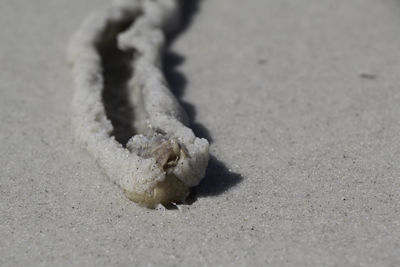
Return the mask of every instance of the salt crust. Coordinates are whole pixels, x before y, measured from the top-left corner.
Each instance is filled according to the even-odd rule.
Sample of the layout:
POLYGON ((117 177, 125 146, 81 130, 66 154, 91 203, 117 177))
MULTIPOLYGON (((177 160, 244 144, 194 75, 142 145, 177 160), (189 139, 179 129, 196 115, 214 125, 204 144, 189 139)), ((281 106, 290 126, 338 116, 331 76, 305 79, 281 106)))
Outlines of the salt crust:
MULTIPOLYGON (((170 91, 160 69, 162 52, 165 41, 165 35, 175 30, 179 25, 180 2, 176 0, 126 0, 116 2, 111 6, 98 11, 89 16, 81 26, 71 40, 69 48, 69 59, 73 66, 73 74, 75 82, 75 90, 72 103, 72 119, 77 139, 83 143, 91 154, 105 171, 112 181, 119 185, 126 193, 140 197, 132 199, 151 207, 156 202, 176 201, 167 197, 162 199, 155 199, 154 195, 158 185, 164 182, 168 176, 176 177, 185 187, 189 188, 197 185, 204 176, 209 158, 209 144, 207 140, 196 137, 188 125, 188 119, 186 114, 170 91), (135 58, 132 62, 133 76, 129 83, 129 96, 134 109, 136 119, 133 123, 138 134, 132 137, 125 148, 111 136, 113 127, 106 115, 104 105, 102 101, 103 81, 101 60, 97 47, 102 41, 103 34, 107 26, 113 23, 133 22, 129 29, 118 35, 118 49, 135 52, 135 58), (167 169, 157 164, 155 157, 144 157, 140 155, 141 147, 150 145, 155 136, 160 136, 167 141, 176 140, 186 156, 180 157, 174 166, 167 169)), ((171 187, 167 194, 174 194, 171 187)), ((186 198, 186 194, 178 197, 186 198)))

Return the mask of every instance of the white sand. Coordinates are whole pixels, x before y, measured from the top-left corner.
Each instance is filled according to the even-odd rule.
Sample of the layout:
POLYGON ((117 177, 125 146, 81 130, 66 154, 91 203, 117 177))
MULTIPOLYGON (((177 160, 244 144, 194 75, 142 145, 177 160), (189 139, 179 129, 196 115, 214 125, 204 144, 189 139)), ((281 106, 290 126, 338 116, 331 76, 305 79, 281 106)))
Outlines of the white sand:
POLYGON ((400 155, 399 121, 400 115, 400 2, 396 0, 319 1, 229 0, 203 1, 190 27, 179 37, 171 50, 186 59, 175 69, 187 79, 183 99, 196 109, 195 121, 207 129, 212 139, 211 152, 218 161, 212 159, 207 178, 197 190, 197 200, 190 205, 182 205, 181 210, 151 211, 130 202, 107 178, 86 151, 74 142, 69 116, 73 85, 69 68, 65 62, 65 48, 68 38, 89 12, 107 1, 13 0, 0 2, 0 153, 0 266, 128 265, 222 265, 265 264, 289 266, 398 266, 400 243, 399 177, 400 155), (362 73, 375 75, 375 79, 361 78, 362 73))

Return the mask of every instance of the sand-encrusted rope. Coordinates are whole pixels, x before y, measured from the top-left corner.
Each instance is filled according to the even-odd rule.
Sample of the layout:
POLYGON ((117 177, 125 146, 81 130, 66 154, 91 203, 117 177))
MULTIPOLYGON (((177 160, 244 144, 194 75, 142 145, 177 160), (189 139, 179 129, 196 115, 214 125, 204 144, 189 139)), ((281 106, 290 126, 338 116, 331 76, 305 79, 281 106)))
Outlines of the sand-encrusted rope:
POLYGON ((164 204, 181 200, 187 196, 190 188, 197 185, 204 176, 209 157, 207 140, 197 138, 188 126, 187 115, 169 89, 161 71, 161 61, 165 40, 165 35, 179 27, 180 7, 180 0, 124 0, 91 15, 82 25, 72 39, 69 52, 69 58, 73 65, 73 74, 75 82, 75 90, 72 103, 73 123, 77 138, 84 144, 113 182, 119 185, 130 199, 153 208, 159 203, 164 204), (129 97, 135 111, 135 119, 132 123, 138 133, 130 139, 125 148, 111 136, 113 127, 106 115, 102 100, 103 82, 101 59, 98 48, 104 40, 106 27, 111 24, 131 23, 130 29, 118 34, 118 47, 122 50, 133 51, 135 56, 132 62, 133 75, 129 85, 129 97))

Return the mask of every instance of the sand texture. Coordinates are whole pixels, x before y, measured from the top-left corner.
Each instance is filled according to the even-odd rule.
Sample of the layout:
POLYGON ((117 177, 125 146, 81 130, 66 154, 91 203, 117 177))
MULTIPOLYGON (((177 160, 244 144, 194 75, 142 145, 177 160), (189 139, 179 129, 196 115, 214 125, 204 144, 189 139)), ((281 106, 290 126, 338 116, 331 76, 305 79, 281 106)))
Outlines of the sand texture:
POLYGON ((149 210, 133 203, 112 183, 88 152, 75 141, 71 124, 72 76, 66 60, 66 46, 72 34, 91 11, 108 4, 107 0, 8 0, 0 1, 0 266, 299 266, 400 266, 400 260, 400 136, 400 0, 307 0, 303 1, 291 0, 206 0, 194 2, 190 8, 193 12, 166 52, 165 70, 172 89, 189 115, 195 134, 210 141, 210 161, 206 176, 187 203, 179 209, 149 210))

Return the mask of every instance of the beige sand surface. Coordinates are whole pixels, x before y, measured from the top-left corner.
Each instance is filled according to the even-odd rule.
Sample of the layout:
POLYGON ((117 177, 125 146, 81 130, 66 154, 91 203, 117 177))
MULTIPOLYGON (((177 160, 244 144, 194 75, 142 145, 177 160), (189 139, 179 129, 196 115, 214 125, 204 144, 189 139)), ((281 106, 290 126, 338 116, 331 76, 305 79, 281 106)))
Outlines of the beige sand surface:
POLYGON ((111 184, 104 173, 84 149, 75 143, 70 125, 70 104, 72 93, 72 77, 64 58, 68 38, 88 13, 108 1, 48 0, 0 0, 0 266, 7 266, 123 266, 136 264, 142 266, 252 266, 400 266, 400 171, 400 0, 304 0, 202 0, 191 23, 171 47, 168 58, 169 79, 194 120, 194 128, 198 134, 210 139, 213 158, 206 178, 191 198, 191 205, 180 205, 181 210, 147 210, 129 201, 116 186, 111 184))

